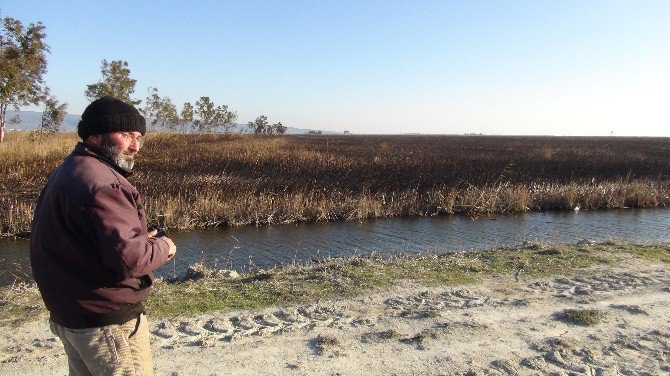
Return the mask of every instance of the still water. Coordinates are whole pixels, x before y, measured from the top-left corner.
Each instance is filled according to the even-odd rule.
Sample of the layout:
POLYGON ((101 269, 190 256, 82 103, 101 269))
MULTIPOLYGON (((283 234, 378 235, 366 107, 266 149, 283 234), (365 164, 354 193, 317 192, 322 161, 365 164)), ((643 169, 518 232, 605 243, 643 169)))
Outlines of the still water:
MULTIPOLYGON (((169 277, 182 275, 188 266, 201 261, 211 267, 242 271, 305 262, 310 260, 357 254, 364 255, 374 253, 386 256, 399 253, 412 254, 426 252, 433 253, 490 249, 500 247, 517 246, 529 241, 552 243, 575 243, 581 240, 603 241, 613 239, 639 243, 670 242, 670 208, 658 209, 630 209, 624 210, 530 213, 473 218, 462 216, 390 219, 325 223, 308 223, 272 226, 211 229, 198 231, 173 232, 169 234, 178 246, 177 258, 156 271, 156 276, 169 277)), ((5 285, 17 279, 30 280, 27 240, 0 239, 0 284, 5 285)))

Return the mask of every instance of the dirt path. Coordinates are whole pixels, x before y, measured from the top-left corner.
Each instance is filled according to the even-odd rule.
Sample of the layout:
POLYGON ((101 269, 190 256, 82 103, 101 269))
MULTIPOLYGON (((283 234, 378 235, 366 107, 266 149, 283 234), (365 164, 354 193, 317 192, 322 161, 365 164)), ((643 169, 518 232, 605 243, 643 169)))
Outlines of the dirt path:
MULTIPOLYGON (((505 281, 493 279, 474 286, 439 288, 418 287, 398 289, 363 298, 263 310, 232 312, 152 322, 154 357, 157 375, 284 374, 288 375, 369 374, 518 374, 653 375, 670 373, 670 274, 665 265, 638 261, 632 264, 608 268, 594 268, 575 277, 555 277, 550 279, 505 281), (604 313, 603 321, 593 326, 579 326, 567 321, 561 314, 567 309, 594 309, 604 313)), ((57 340, 49 333, 46 321, 41 320, 16 328, 4 328, 7 335, 0 339, 0 375, 37 375, 66 374, 66 359, 57 340)))

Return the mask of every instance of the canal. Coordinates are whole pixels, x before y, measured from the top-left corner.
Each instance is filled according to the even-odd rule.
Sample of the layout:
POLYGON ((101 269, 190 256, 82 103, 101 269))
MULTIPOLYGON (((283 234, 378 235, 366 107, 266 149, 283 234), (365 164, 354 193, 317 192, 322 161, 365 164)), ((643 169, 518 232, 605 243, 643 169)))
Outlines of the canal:
MULTIPOLYGON (((472 218, 461 216, 406 218, 320 223, 306 223, 257 227, 221 228, 193 231, 173 232, 169 234, 178 246, 176 259, 157 270, 156 276, 169 277, 182 275, 190 264, 201 262, 212 268, 237 270, 241 272, 339 256, 376 254, 381 255, 431 253, 480 250, 519 246, 527 242, 562 243, 575 243, 582 240, 598 241, 621 240, 638 243, 670 242, 670 208, 656 209, 630 209, 601 211, 539 212, 472 218)), ((31 281, 28 255, 29 241, 24 239, 0 239, 0 284, 5 285, 18 281, 31 281)))

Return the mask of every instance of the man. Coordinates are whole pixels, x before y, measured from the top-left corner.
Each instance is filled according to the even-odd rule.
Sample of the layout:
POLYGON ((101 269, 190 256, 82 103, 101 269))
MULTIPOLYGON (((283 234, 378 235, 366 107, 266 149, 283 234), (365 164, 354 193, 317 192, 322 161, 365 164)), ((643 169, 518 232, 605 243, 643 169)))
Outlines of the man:
POLYGON ((68 359, 70 375, 111 374, 154 374, 144 304, 153 280, 152 272, 176 254, 176 247, 169 237, 156 237, 157 231, 148 232, 145 213, 139 193, 126 179, 131 173, 136 155, 142 146, 146 125, 145 120, 133 106, 108 96, 95 100, 86 108, 78 125, 78 133, 82 140, 54 173, 41 193, 36 208, 32 224, 30 255, 33 274, 50 315, 51 331, 62 340, 68 359))

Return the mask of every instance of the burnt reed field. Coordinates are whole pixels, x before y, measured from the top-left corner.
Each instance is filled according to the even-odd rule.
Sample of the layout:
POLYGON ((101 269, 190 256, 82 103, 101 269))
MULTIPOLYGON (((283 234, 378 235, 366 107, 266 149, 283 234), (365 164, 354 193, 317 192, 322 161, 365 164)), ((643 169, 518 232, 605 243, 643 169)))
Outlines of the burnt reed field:
MULTIPOLYGON (((626 138, 462 136, 335 136, 313 135, 261 137, 248 135, 174 134, 150 134, 137 162, 131 181, 142 192, 150 223, 167 228, 190 228, 223 225, 268 224, 304 221, 322 221, 402 216, 438 215, 459 213, 473 215, 535 210, 561 210, 667 206, 670 202, 670 138, 626 138)), ((75 134, 46 135, 11 131, 0 149, 0 230, 4 235, 25 234, 29 229, 34 204, 47 178, 78 141, 75 134)))

